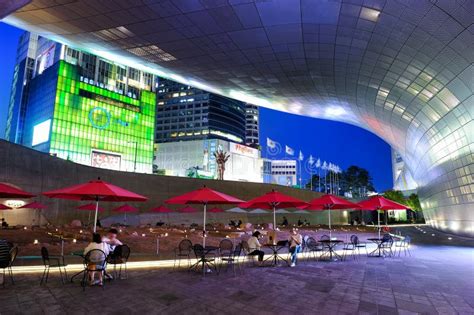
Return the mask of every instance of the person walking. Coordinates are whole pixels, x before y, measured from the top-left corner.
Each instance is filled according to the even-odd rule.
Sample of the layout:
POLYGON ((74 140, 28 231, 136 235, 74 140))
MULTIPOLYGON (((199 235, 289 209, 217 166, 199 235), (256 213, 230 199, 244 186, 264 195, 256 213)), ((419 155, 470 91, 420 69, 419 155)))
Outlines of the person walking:
POLYGON ((297 228, 292 228, 290 233, 289 242, 290 247, 289 251, 291 255, 291 262, 290 267, 295 267, 297 262, 297 254, 301 251, 302 237, 299 233, 297 228))

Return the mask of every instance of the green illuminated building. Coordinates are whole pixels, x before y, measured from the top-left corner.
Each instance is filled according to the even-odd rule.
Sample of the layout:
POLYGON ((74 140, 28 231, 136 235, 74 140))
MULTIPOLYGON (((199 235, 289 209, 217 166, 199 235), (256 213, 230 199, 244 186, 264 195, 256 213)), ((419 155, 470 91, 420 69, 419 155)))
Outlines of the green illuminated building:
POLYGON ((153 161, 156 99, 153 83, 154 78, 138 71, 138 75, 128 68, 108 62, 91 55, 82 53, 75 55, 73 50, 55 43, 58 47, 51 49, 57 56, 50 59, 42 69, 36 69, 36 74, 25 87, 27 91, 26 109, 20 144, 78 163, 103 168, 125 171, 134 171, 144 173, 152 173, 152 165, 153 161), (91 72, 87 66, 92 57, 96 58, 91 72), (104 63, 109 71, 103 73, 104 63))

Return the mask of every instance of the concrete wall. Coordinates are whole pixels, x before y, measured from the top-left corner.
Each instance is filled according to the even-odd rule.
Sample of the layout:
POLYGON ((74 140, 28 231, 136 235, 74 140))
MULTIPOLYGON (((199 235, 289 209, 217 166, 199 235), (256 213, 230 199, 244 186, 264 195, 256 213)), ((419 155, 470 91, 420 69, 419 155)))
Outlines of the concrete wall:
MULTIPOLYGON (((237 197, 244 200, 248 200, 269 191, 273 188, 281 192, 307 201, 320 195, 319 193, 276 185, 244 182, 205 180, 177 177, 152 175, 113 171, 89 167, 61 159, 21 146, 0 139, 0 182, 12 184, 20 188, 39 195, 35 200, 48 205, 48 209, 42 210, 41 214, 50 222, 54 224, 63 224, 75 219, 87 220, 88 212, 74 209, 85 202, 51 199, 41 195, 41 192, 65 187, 85 182, 99 177, 104 180, 137 193, 147 196, 149 200, 144 203, 129 203, 139 208, 141 213, 147 212, 151 208, 163 203, 168 198, 202 187, 204 184, 211 188, 237 197)), ((7 210, 2 213, 10 224, 31 224, 34 217, 38 217, 38 213, 33 210, 7 210)), ((210 214, 211 222, 221 219, 226 223, 229 218, 247 220, 254 222, 271 222, 271 215, 255 215, 229 214, 210 214)), ((308 215, 290 214, 286 215, 290 222, 296 222, 299 217, 306 218, 312 223, 327 223, 327 211, 315 211, 308 215)), ((173 223, 186 223, 193 222, 200 223, 202 219, 202 213, 190 214, 184 214, 174 213, 170 215, 173 223)), ((334 223, 348 223, 343 211, 332 211, 332 218, 334 223)), ((108 211, 122 203, 104 203, 100 204, 107 210, 99 215, 104 218, 114 214, 108 211)), ((170 208, 176 209, 180 207, 171 204, 170 208)), ((156 219, 167 217, 157 214, 156 219)), ((0 203, 6 201, 0 199, 0 203)))

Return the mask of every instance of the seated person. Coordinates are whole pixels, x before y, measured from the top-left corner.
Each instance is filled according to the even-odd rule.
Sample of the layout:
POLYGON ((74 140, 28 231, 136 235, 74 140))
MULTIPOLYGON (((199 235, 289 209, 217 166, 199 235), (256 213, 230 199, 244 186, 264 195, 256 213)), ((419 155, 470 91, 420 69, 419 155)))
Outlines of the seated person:
POLYGON ((165 223, 161 221, 160 221, 156 223, 156 227, 160 227, 164 225, 165 223))
POLYGON ((285 215, 283 218, 283 221, 281 225, 284 227, 288 226, 289 224, 288 220, 285 215))
POLYGON ((236 227, 238 228, 241 228, 242 222, 243 221, 239 219, 240 220, 236 223, 236 227))
POLYGON ((298 227, 299 227, 303 226, 303 220, 302 222, 301 218, 299 218, 297 223, 298 227))
POLYGON ((309 226, 310 225, 309 220, 308 222, 305 218, 303 224, 305 226, 309 226))
POLYGON ((90 251, 95 250, 101 250, 105 254, 105 258, 100 252, 95 252, 91 254, 88 269, 92 271, 89 272, 89 281, 90 285, 96 285, 103 286, 103 274, 104 270, 97 268, 105 264, 104 260, 105 260, 110 251, 109 249, 109 245, 102 241, 100 234, 94 233, 92 237, 92 242, 88 244, 88 245, 84 250, 84 255, 87 255, 90 251), (96 272, 98 275, 98 280, 95 280, 95 276, 96 272))
POLYGON ((252 235, 247 242, 249 246, 249 255, 258 255, 258 264, 262 266, 263 262, 264 253, 261 249, 261 245, 258 240, 258 239, 261 234, 259 231, 255 231, 252 235))
POLYGON ((1 221, 1 227, 3 228, 7 228, 9 226, 7 222, 6 222, 4 218, 2 218, 1 221))
POLYGON ((117 229, 113 228, 108 231, 108 233, 102 238, 102 242, 106 243, 108 245, 110 254, 111 253, 114 252, 115 248, 119 245, 123 245, 123 244, 117 237, 118 232, 117 229))
POLYGON ((236 227, 236 224, 234 220, 230 220, 229 225, 229 226, 234 227, 236 227))
POLYGON ((295 267, 297 260, 297 254, 301 251, 302 237, 298 232, 297 228, 293 228, 292 227, 290 236, 288 241, 289 241, 290 248, 289 251, 291 255, 291 263, 290 267, 295 267))

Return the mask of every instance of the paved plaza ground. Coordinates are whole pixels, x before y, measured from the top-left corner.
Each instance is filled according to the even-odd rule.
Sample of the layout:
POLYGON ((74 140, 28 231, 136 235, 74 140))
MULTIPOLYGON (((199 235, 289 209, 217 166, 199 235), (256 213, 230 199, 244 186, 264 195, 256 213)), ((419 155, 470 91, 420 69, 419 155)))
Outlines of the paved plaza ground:
POLYGON ((46 286, 39 287, 39 275, 17 275, 15 285, 7 284, 0 292, 0 314, 26 313, 30 314, 41 313, 51 314, 60 313, 82 314, 94 312, 120 314, 296 314, 474 314, 474 252, 472 247, 463 247, 439 245, 415 244, 412 248, 412 256, 388 258, 369 258, 362 256, 357 260, 300 263, 295 269, 284 266, 259 268, 250 266, 235 275, 230 271, 222 271, 219 275, 211 274, 203 278, 199 273, 166 269, 130 271, 128 279, 107 282, 105 288, 89 287, 83 292, 78 282, 62 285, 54 273, 46 286))

